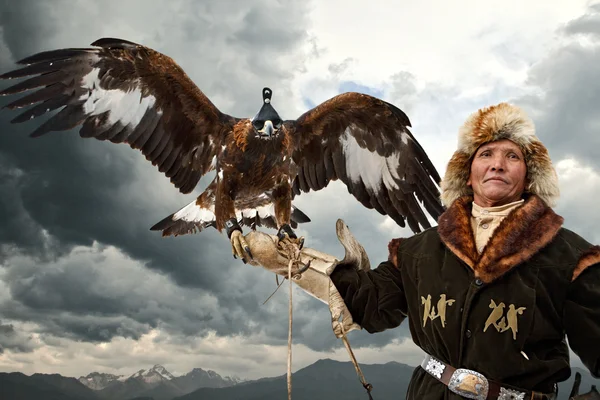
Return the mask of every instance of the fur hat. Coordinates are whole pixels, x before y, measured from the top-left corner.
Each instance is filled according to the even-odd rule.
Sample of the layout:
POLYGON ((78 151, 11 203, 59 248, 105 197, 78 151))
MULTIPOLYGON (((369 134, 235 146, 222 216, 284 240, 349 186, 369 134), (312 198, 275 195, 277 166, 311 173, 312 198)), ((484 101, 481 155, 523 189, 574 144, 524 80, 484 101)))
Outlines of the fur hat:
POLYGON ((519 146, 524 155, 527 168, 527 180, 528 184, 524 191, 539 196, 548 206, 553 207, 559 196, 559 188, 557 175, 546 148, 536 136, 533 122, 519 107, 506 103, 501 103, 497 105, 481 109, 470 115, 463 125, 459 130, 458 148, 448 163, 444 178, 441 183, 441 201, 447 208, 459 197, 473 194, 472 190, 467 184, 470 173, 470 168, 473 156, 480 146, 487 143, 503 139, 509 139, 519 146))

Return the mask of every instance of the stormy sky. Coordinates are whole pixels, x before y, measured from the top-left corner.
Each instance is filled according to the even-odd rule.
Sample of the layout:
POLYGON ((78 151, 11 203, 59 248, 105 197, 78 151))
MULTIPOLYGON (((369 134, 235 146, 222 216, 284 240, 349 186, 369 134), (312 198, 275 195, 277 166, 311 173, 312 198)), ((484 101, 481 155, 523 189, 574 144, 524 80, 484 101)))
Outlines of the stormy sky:
MULTIPOLYGON (((40 51, 68 47, 85 47, 100 37, 117 37, 144 44, 172 57, 221 111, 239 117, 251 117, 259 110, 263 86, 274 89, 273 104, 284 119, 292 119, 317 104, 343 91, 359 91, 380 97, 402 108, 410 117, 415 135, 442 175, 456 144, 456 131, 467 115, 481 107, 508 100, 521 106, 534 118, 540 138, 546 143, 559 174, 562 196, 556 211, 565 217, 565 226, 598 244, 600 217, 595 205, 600 193, 600 114, 600 5, 580 0, 561 0, 548 7, 545 1, 459 1, 455 2, 365 1, 214 0, 201 1, 18 1, 0 0, 0 74, 16 67, 15 61, 40 51)), ((182 195, 138 152, 126 146, 80 138, 76 131, 54 132, 37 139, 27 137, 44 119, 17 125, 8 122, 18 114, 4 109, 0 117, 0 371, 54 372, 77 377, 95 371, 125 374, 159 363, 176 375, 197 367, 248 378, 285 374, 287 334, 287 291, 281 289, 267 304, 261 305, 275 288, 274 275, 232 259, 227 238, 213 230, 177 238, 162 238, 148 227, 185 205, 201 192, 212 177, 207 175, 192 194, 182 195)), ((374 265, 387 258, 387 242, 392 238, 412 234, 389 219, 362 207, 337 181, 324 190, 300 196, 294 203, 314 221, 297 229, 310 246, 337 256, 344 255, 335 235, 335 220, 342 217, 365 247, 374 265)), ((299 290, 294 298, 294 370, 326 357, 346 361, 348 357, 341 343, 331 334, 328 309, 299 290)), ((354 331, 350 337, 360 363, 396 361, 416 366, 422 353, 410 342, 407 326, 377 335, 354 331)), ((13 99, 0 98, 0 107, 13 99)))

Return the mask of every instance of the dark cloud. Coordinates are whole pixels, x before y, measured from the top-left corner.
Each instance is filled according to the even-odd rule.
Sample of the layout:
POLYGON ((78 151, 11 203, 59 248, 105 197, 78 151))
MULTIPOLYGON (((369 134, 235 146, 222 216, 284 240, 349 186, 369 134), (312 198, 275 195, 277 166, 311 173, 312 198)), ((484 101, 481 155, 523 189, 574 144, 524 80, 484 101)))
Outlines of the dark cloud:
POLYGON ((12 59, 12 55, 8 47, 5 43, 4 38, 3 29, 0 25, 0 70, 4 71, 8 69, 13 66, 12 59))
MULTIPOLYGON (((126 256, 116 248, 94 245, 91 249, 87 247, 76 247, 69 254, 41 265, 34 259, 26 255, 13 256, 4 263, 5 272, 3 278, 11 297, 10 301, 0 304, 0 315, 13 320, 34 321, 42 327, 41 332, 60 337, 67 337, 79 340, 102 341, 110 339, 115 335, 137 339, 151 329, 159 327, 169 333, 192 337, 203 336, 214 330, 218 335, 247 334, 258 331, 260 327, 253 326, 257 320, 270 320, 272 311, 284 317, 284 303, 279 307, 259 308, 261 294, 266 300, 267 292, 261 293, 261 285, 245 292, 234 284, 230 293, 219 293, 215 294, 192 287, 184 288, 172 281, 169 276, 149 272, 137 261, 126 256)), ((302 321, 302 312, 297 318, 302 321)))
MULTIPOLYGON (((15 189, 22 178, 24 173, 20 170, 14 167, 9 167, 1 170, 0 175, 0 190, 4 195, 0 197, 0 220, 3 221, 0 230, 0 243, 2 243, 0 250, 0 260, 13 250, 13 246, 17 246, 28 251, 35 252, 38 248, 43 248, 45 240, 44 235, 22 204, 19 194, 15 189)), ((10 165, 6 159, 0 155, 0 165, 10 165)))
MULTIPOLYGON (((153 224, 191 201, 212 177, 205 177, 194 194, 183 196, 138 152, 123 145, 80 139, 76 132, 54 132, 35 140, 27 136, 43 119, 19 125, 8 124, 16 113, 4 109, 0 114, 0 185, 3 195, 0 201, 0 249, 12 300, 1 305, 2 315, 18 320, 38 322, 50 334, 89 340, 107 340, 116 335, 136 337, 161 324, 171 331, 195 336, 215 329, 219 334, 243 334, 258 329, 250 322, 272 319, 273 308, 261 308, 260 304, 271 288, 255 271, 233 260, 227 239, 213 230, 189 237, 164 238, 148 229, 153 224), (126 271, 109 267, 91 249, 85 258, 74 255, 81 246, 88 249, 96 244, 114 246, 146 268, 126 271), (167 293, 156 286, 137 292, 138 283, 163 274, 172 285, 167 293), (98 270, 99 264, 110 270, 111 275, 98 270), (234 274, 247 278, 242 281, 231 279, 234 274), (207 296, 214 300, 208 303, 200 302, 207 296), (121 288, 114 294, 109 288, 121 288)), ((50 5, 32 1, 2 2, 0 20, 3 44, 14 61, 39 51, 64 47, 83 47, 102 36, 119 37, 148 45, 173 57, 212 100, 225 112, 241 116, 254 115, 260 104, 260 89, 268 83, 274 86, 278 109, 293 109, 288 82, 295 70, 302 67, 306 6, 291 3, 257 0, 248 2, 224 1, 207 2, 173 1, 167 7, 161 2, 79 2, 57 1, 50 5), (263 10, 271 10, 285 17, 261 22, 263 10), (294 28, 287 26, 294 17, 294 28)), ((1 98, 0 107, 14 99, 1 98)), ((9 70, 17 66, 3 63, 2 67, 9 70)), ((13 82, 1 82, 5 88, 13 82)))
POLYGON ((31 352, 38 346, 33 342, 31 337, 16 330, 12 324, 3 324, 0 320, 0 355, 7 349, 8 349, 14 352, 31 352))
POLYGON ((3 38, 7 48, 9 48, 16 60, 23 58, 37 50, 38 43, 43 43, 50 38, 56 35, 60 25, 56 23, 56 17, 53 17, 53 8, 61 9, 67 12, 72 8, 67 6, 68 1, 59 0, 53 4, 47 3, 36 3, 35 1, 27 0, 17 4, 8 0, 2 0, 0 3, 0 24, 3 28, 3 38))
POLYGON ((600 71, 594 67, 600 63, 600 3, 589 7, 584 15, 567 23, 559 32, 564 43, 556 47, 530 69, 528 80, 528 84, 537 89, 534 94, 525 95, 513 100, 516 104, 523 106, 534 120, 538 135, 548 148, 555 165, 561 160, 568 159, 576 161, 575 165, 558 169, 562 195, 557 210, 565 219, 565 226, 580 234, 590 241, 599 241, 597 227, 600 222, 599 214, 583 211, 593 209, 598 195, 598 174, 600 170, 600 161, 597 150, 600 146, 600 116, 597 111, 597 106, 600 102, 600 71), (587 36, 582 42, 582 36, 587 36))
POLYGON ((573 157, 600 170, 600 163, 596 149, 600 147, 600 136, 597 131, 600 126, 600 116, 597 112, 597 104, 600 104, 600 71, 595 67, 600 61, 600 37, 596 36, 589 38, 590 42, 584 45, 574 33, 591 32, 600 29, 600 10, 592 6, 585 15, 567 24, 564 38, 567 43, 553 50, 530 70, 528 84, 542 89, 535 95, 524 96, 515 101, 527 108, 535 122, 538 134, 547 146, 554 160, 573 157))
POLYGON ((298 42, 304 40, 307 36, 303 14, 298 14, 299 8, 305 8, 292 1, 287 1, 278 3, 271 3, 268 9, 261 7, 253 7, 242 18, 239 29, 230 36, 227 43, 239 48, 246 47, 255 48, 258 43, 265 44, 251 58, 256 59, 263 59, 267 61, 278 54, 293 51, 298 42))
POLYGON ((596 36, 596 38, 600 37, 600 4, 596 4, 589 7, 589 11, 584 15, 567 23, 564 28, 564 32, 569 35, 576 34, 596 36))

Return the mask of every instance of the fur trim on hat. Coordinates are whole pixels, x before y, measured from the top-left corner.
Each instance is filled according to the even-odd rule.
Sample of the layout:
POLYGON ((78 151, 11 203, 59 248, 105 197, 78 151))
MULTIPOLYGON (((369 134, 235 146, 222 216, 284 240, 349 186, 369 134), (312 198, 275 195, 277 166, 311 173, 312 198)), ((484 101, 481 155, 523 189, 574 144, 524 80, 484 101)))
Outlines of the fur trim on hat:
POLYGON ((459 131, 458 148, 448 163, 444 178, 441 183, 441 201, 447 208, 459 197, 473 194, 472 190, 467 184, 470 173, 472 158, 479 147, 484 144, 503 139, 509 139, 519 146, 524 155, 527 168, 527 177, 529 184, 525 190, 538 196, 550 207, 554 206, 559 196, 558 178, 546 148, 536 136, 533 122, 519 107, 506 103, 501 103, 497 105, 481 109, 469 116, 459 131))

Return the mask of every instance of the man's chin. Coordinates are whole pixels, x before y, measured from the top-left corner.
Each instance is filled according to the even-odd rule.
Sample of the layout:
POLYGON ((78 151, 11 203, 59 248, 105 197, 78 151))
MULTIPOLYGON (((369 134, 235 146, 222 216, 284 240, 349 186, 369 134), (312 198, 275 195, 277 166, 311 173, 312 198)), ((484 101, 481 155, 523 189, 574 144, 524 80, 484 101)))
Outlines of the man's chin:
POLYGON ((479 197, 479 202, 475 202, 479 205, 485 204, 484 208, 485 207, 492 207, 504 205, 519 200, 518 198, 515 199, 514 195, 504 190, 487 190, 482 193, 482 196, 479 197))

